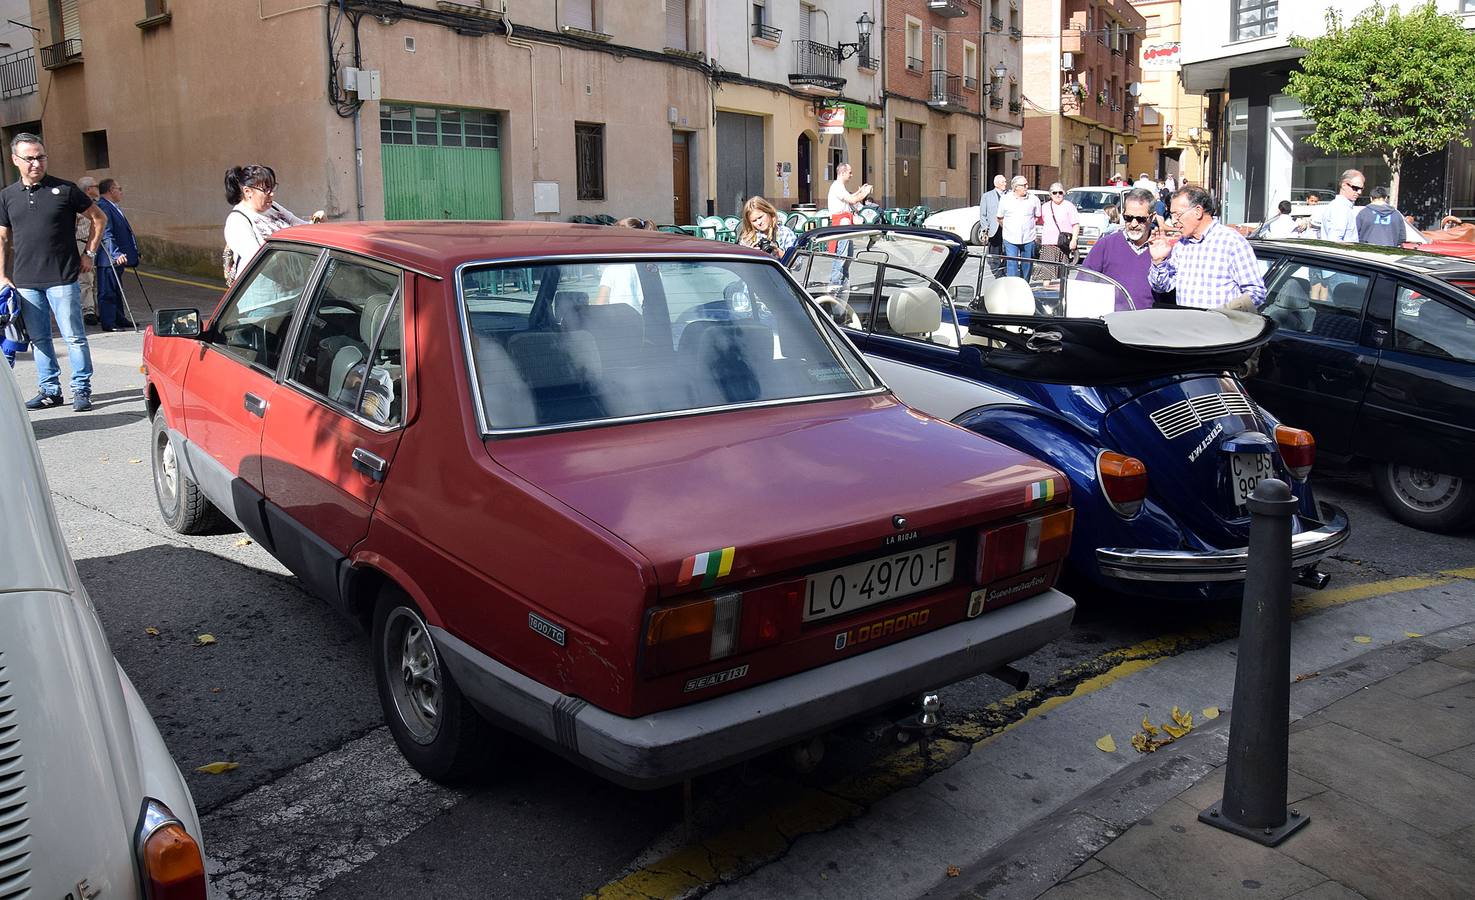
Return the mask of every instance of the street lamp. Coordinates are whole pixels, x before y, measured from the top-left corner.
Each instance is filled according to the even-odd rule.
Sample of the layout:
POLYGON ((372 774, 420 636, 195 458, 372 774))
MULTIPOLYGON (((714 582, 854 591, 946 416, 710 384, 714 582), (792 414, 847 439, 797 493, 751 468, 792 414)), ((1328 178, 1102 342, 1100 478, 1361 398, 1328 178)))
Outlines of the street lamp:
POLYGON ((874 22, 867 12, 862 12, 856 23, 858 31, 859 40, 855 42, 842 42, 838 44, 836 49, 841 60, 847 59, 868 48, 869 40, 874 22))

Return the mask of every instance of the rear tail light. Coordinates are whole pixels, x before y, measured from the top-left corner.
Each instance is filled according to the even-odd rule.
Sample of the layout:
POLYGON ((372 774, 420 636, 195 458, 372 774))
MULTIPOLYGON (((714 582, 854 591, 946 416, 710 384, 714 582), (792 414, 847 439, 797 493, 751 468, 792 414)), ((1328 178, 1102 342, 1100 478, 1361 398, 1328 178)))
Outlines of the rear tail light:
POLYGON ((652 609, 648 612, 642 668, 647 675, 657 675, 681 670, 774 644, 797 633, 805 581, 801 579, 744 592, 731 591, 710 595, 688 603, 652 609))
POLYGON ((1075 511, 1068 508, 985 531, 980 534, 976 584, 986 585, 1017 574, 1055 562, 1063 558, 1068 550, 1075 511))
POLYGON ((137 831, 136 846, 140 874, 146 900, 206 900, 205 868, 199 845, 168 807, 156 800, 146 800, 137 831))
POLYGON ((1304 481, 1309 475, 1315 462, 1315 442, 1311 432, 1282 425, 1277 425, 1274 434, 1283 461, 1287 467, 1292 478, 1298 481, 1304 481))
POLYGON ((1146 467, 1140 460, 1114 451, 1101 451, 1096 460, 1097 478, 1105 498, 1113 510, 1123 517, 1132 517, 1140 511, 1148 491, 1148 483, 1146 467))

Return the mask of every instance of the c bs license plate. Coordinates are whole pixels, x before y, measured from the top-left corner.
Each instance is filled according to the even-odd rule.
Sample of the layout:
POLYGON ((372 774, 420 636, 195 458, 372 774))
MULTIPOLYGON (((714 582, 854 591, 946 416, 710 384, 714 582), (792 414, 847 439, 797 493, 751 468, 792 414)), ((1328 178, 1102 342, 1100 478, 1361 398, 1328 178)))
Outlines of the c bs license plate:
POLYGON ((1233 453, 1231 457, 1231 477, 1235 506, 1245 506, 1253 490, 1260 480, 1273 475, 1271 455, 1267 453, 1233 453))
POLYGON ((956 541, 942 543, 889 555, 812 575, 807 578, 804 622, 810 622, 847 614, 860 609, 927 590, 950 582, 953 578, 956 541))

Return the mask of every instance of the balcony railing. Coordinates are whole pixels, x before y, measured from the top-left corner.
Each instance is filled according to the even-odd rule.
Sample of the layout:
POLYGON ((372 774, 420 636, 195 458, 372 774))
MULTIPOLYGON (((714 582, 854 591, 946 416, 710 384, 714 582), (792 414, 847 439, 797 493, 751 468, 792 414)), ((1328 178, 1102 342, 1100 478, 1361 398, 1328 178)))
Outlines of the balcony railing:
POLYGON ((860 69, 875 71, 879 70, 879 63, 878 59, 870 54, 869 51, 862 51, 858 57, 857 64, 860 69))
POLYGON ((995 16, 990 16, 990 28, 994 31, 1003 31, 1004 23, 1002 18, 995 16))
POLYGON ((54 69, 82 60, 82 43, 80 38, 71 38, 41 48, 41 58, 42 66, 47 69, 54 69))
POLYGON ((839 51, 834 47, 814 41, 794 41, 794 63, 789 76, 790 85, 814 88, 816 93, 838 93, 845 86, 845 79, 839 76, 839 51))
POLYGON ((939 69, 930 71, 931 89, 928 104, 936 108, 961 109, 965 107, 965 100, 961 90, 962 76, 939 69))
POLYGON ((966 90, 975 91, 978 89, 978 80, 976 77, 964 75, 963 85, 966 90))
POLYGON ((1022 102, 1017 100, 1011 100, 1008 105, 1010 114, 1018 114, 1022 112, 1022 102))
POLYGON ((0 56, 0 99, 8 99, 37 91, 37 78, 35 54, 33 49, 28 48, 23 50, 0 56))
POLYGON ((928 9, 938 15, 950 18, 963 17, 967 15, 967 11, 963 4, 962 0, 928 0, 928 9))
POLYGON ((990 108, 999 109, 1003 107, 1003 98, 996 96, 991 96, 989 102, 990 108))
POLYGON ((754 22, 752 29, 752 38, 757 39, 764 40, 777 43, 781 40, 782 29, 775 27, 759 22, 754 22))
POLYGON ((923 62, 920 58, 908 56, 906 59, 906 67, 909 71, 920 72, 923 67, 923 62))
POLYGON ((1022 38, 1022 32, 1020 28, 1016 26, 1010 26, 1008 33, 1011 38, 1017 40, 1022 38))

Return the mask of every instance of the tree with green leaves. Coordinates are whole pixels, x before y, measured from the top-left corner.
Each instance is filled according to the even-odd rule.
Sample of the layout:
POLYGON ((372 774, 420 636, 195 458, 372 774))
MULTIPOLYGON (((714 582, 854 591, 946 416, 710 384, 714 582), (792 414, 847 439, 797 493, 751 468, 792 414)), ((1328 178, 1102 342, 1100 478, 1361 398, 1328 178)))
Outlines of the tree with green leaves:
POLYGON ((1428 0, 1406 14, 1375 0, 1372 6, 1355 16, 1348 26, 1335 8, 1326 11, 1326 34, 1315 38, 1291 37, 1290 44, 1307 52, 1290 78, 1286 92, 1299 100, 1315 127, 1307 141, 1326 151, 1346 154, 1379 153, 1392 170, 1392 201, 1397 204, 1401 169, 1407 159, 1437 151, 1454 141, 1470 147, 1467 134, 1475 115, 1475 33, 1465 30, 1459 18, 1438 11, 1433 0, 1428 0))

